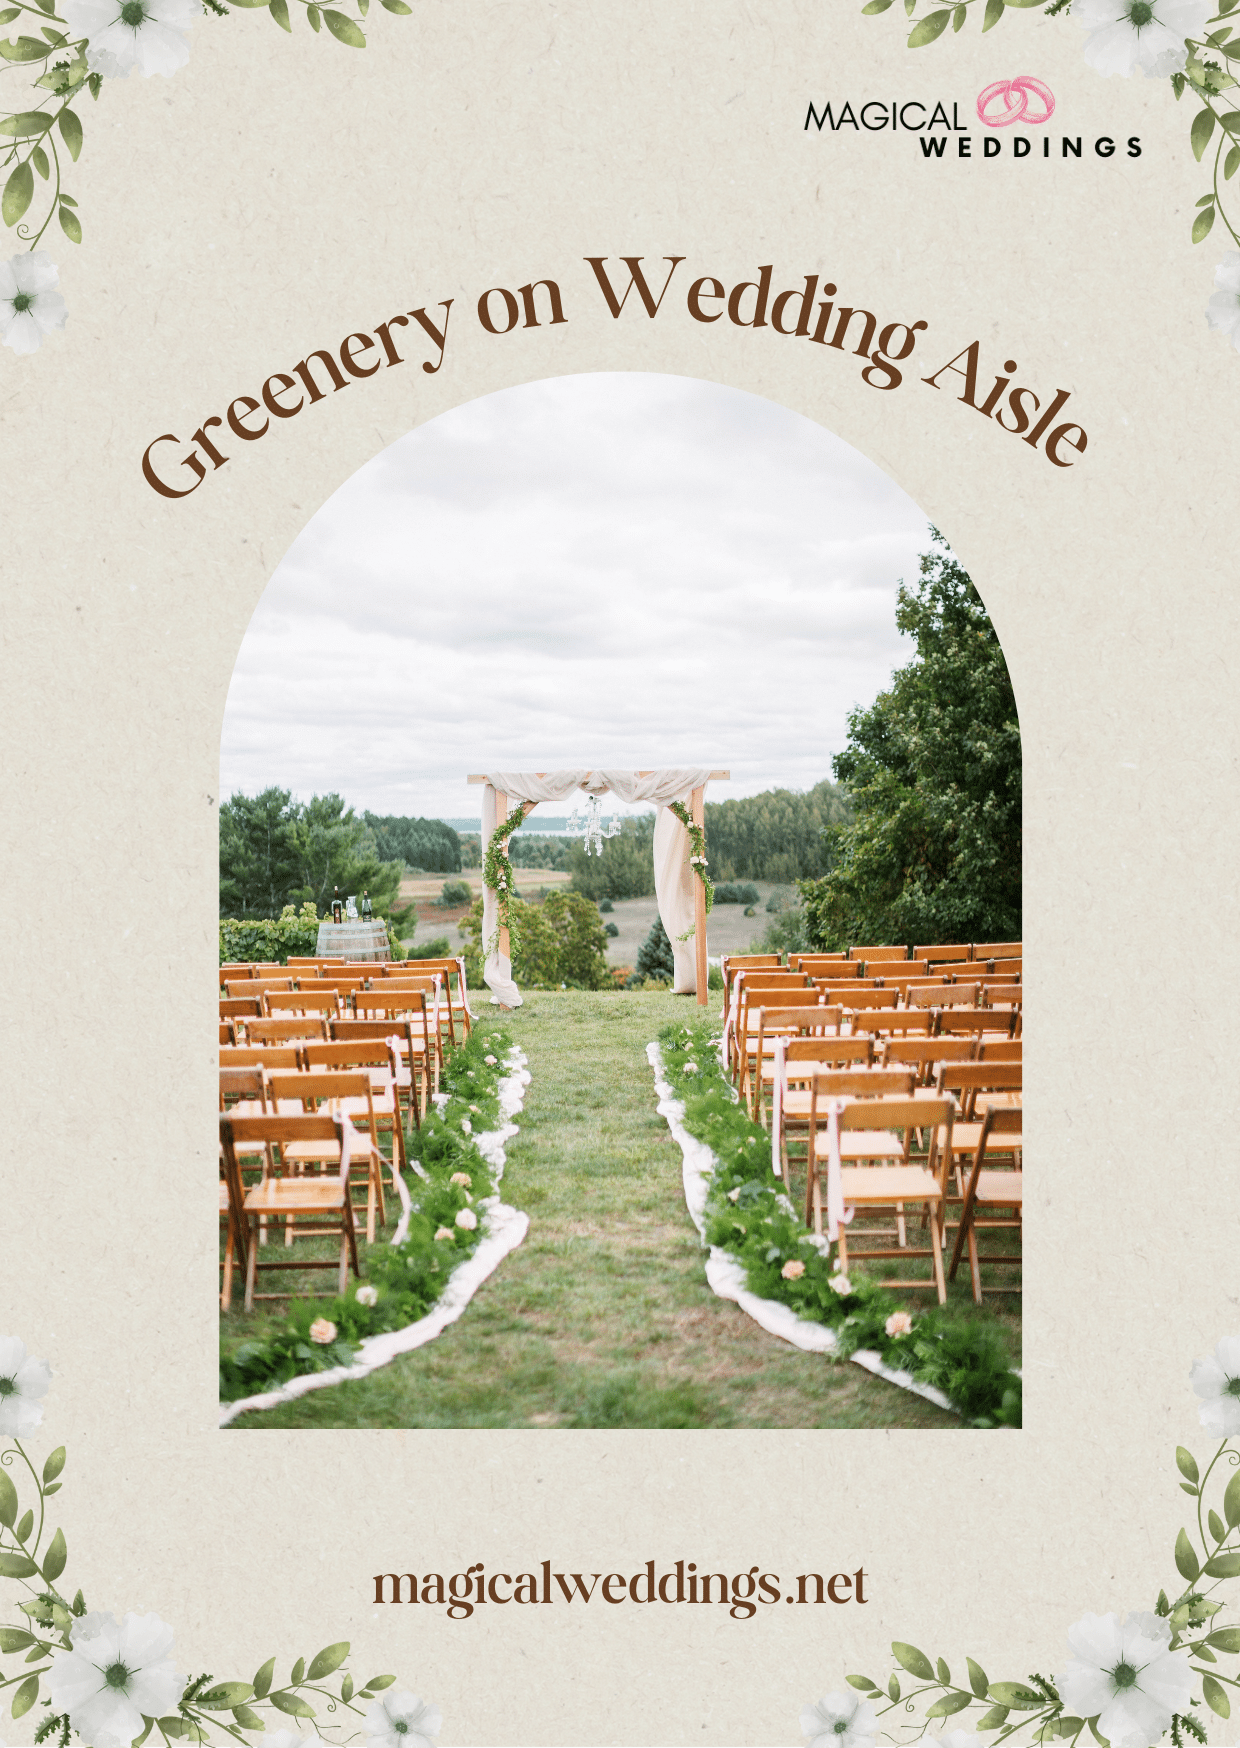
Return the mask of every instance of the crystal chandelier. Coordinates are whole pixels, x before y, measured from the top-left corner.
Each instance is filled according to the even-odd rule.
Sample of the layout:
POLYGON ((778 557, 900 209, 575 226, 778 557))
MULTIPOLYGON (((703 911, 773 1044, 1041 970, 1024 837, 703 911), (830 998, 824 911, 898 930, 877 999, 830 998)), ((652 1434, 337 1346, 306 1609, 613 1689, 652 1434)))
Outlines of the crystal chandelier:
POLYGON ((615 815, 604 827, 600 800, 595 796, 590 796, 583 811, 580 803, 575 804, 566 824, 567 835, 583 838, 586 854, 602 854, 604 839, 618 835, 621 830, 621 819, 615 815))

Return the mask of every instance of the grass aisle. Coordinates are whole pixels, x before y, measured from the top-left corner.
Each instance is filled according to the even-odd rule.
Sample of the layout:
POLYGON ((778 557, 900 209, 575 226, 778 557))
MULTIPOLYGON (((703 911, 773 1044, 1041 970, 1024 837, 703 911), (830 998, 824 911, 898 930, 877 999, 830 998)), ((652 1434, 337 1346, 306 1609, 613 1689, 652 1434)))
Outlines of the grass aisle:
MULTIPOLYGON (((531 1216, 530 1234, 482 1287, 460 1320, 435 1341, 365 1379, 319 1392, 267 1414, 242 1416, 235 1425, 264 1427, 959 1427, 957 1418, 852 1366, 801 1353, 765 1333, 733 1304, 715 1298, 705 1280, 703 1250, 683 1203, 680 1153, 657 1111, 645 1046, 669 1020, 685 1018, 691 1004, 669 995, 550 992, 528 994, 524 1007, 499 1019, 527 1053, 532 1079, 501 1187, 503 1199, 531 1216)), ((474 998, 483 1025, 490 1011, 474 998)))

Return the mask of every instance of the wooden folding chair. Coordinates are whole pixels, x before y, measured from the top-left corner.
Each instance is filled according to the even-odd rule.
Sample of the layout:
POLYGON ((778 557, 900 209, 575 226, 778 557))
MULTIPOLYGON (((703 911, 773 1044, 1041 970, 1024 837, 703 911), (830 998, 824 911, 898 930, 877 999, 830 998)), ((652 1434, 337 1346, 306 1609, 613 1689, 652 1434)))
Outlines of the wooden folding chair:
POLYGON ((977 1060, 988 1062, 1021 1063, 1023 1059, 1023 1038, 1017 1038, 1006 1040, 984 1039, 977 1044, 977 1060))
POLYGON ((255 976, 253 962, 223 962, 219 967, 220 988, 222 993, 227 978, 239 979, 255 976))
POLYGON ((908 1035, 928 1036, 934 1032, 938 1017, 937 1011, 913 1007, 878 1007, 850 1010, 845 1003, 845 1013, 853 1032, 868 1032, 879 1036, 908 1035))
POLYGON ((300 1047, 295 1043, 281 1045, 269 1044, 221 1047, 219 1051, 219 1064, 221 1073, 227 1070, 245 1070, 264 1069, 276 1072, 297 1072, 303 1067, 300 1047))
POLYGON ((234 1266, 239 1266, 244 1274, 248 1274, 249 1241, 243 1211, 245 1193, 237 1158, 235 1152, 227 1152, 220 1146, 220 1191, 219 1200, 220 1220, 225 1229, 225 1244, 222 1265, 220 1304, 222 1310, 231 1309, 234 1266))
MULTIPOLYGON (((437 1091, 444 1061, 442 1019, 436 1027, 433 998, 428 1000, 426 991, 405 988, 398 983, 389 984, 382 979, 379 986, 361 993, 361 1000, 353 1016, 341 1015, 342 1021, 351 1017, 355 1020, 384 1024, 384 1036, 391 1035, 389 1021, 408 1021, 413 1045, 418 1047, 418 1060, 429 1067, 437 1091)), ((333 1037, 362 1036, 332 1022, 333 1037)), ((411 1068, 415 1066, 415 1058, 411 1058, 411 1068)))
POLYGON ((928 961, 910 959, 901 961, 880 961, 875 963, 874 970, 881 987, 902 987, 925 979, 928 975, 928 961))
POLYGON ((778 1158, 780 1173, 791 1190, 793 1164, 805 1164, 808 1157, 808 1138, 813 1122, 814 1085, 818 1085, 823 1096, 881 1097, 885 1094, 911 1093, 914 1076, 908 1070, 889 1073, 874 1067, 870 1039, 844 1037, 838 1039, 792 1040, 776 1060, 780 1098, 772 1100, 772 1170, 778 1158), (799 1143, 804 1137, 807 1154, 793 1156, 789 1143, 794 1139, 799 1143), (809 1045, 817 1047, 811 1056, 809 1045))
MULTIPOLYGON (((991 1266, 1022 1266, 1021 1255, 998 1254, 978 1255, 977 1232, 985 1230, 1013 1230, 1022 1233, 1022 1111, 987 1104, 964 1191, 960 1221, 947 1278, 954 1279, 964 1251, 968 1250, 973 1297, 976 1304, 984 1302, 980 1266, 984 1262, 991 1266), (988 1152, 1011 1155, 1017 1163, 1014 1170, 986 1170, 988 1152), (1005 1216, 998 1212, 1002 1207, 1012 1210, 1005 1216)), ((1021 1286, 989 1286, 989 1292, 1019 1293, 1021 1286)))
POLYGON ((974 960, 985 960, 1023 957, 1022 942, 1003 942, 973 943, 972 956, 974 960))
POLYGON ((838 952, 811 952, 799 954, 790 953, 788 957, 788 966, 790 970, 806 972, 811 975, 825 975, 829 968, 850 964, 845 949, 838 952))
POLYGON ((845 959, 831 960, 808 956, 800 956, 795 968, 809 976, 817 983, 837 983, 850 982, 860 979, 864 967, 862 962, 845 959))
POLYGON ((354 992, 353 1007, 356 1018, 369 1017, 376 1011, 371 1004, 371 994, 395 996, 420 992, 425 999, 426 1011, 433 1017, 437 1010, 441 1049, 445 1038, 449 1049, 456 1048, 455 1016, 448 992, 445 974, 436 970, 425 975, 412 973, 375 979, 366 990, 354 992))
POLYGON ((981 1038, 988 1034, 998 1037, 1012 1037, 1013 1031, 1014 1013, 1008 1010, 944 1007, 938 1010, 939 1018, 938 1031, 943 1034, 973 1034, 981 1038))
POLYGON ((855 986, 839 993, 838 998, 848 1011, 858 1011, 880 1009, 893 1009, 898 1007, 900 990, 893 988, 859 988, 855 986))
POLYGON ((224 984, 226 996, 247 998, 265 993, 270 990, 290 991, 293 987, 292 977, 262 977, 255 975, 239 979, 229 978, 224 984))
MULTIPOLYGON (((299 1100, 307 1113, 315 1113, 325 1104, 332 1115, 347 1116, 354 1127, 350 1181, 352 1189, 365 1188, 367 1216, 367 1242, 374 1243, 377 1213, 379 1224, 387 1224, 381 1166, 388 1163, 378 1147, 370 1076, 366 1072, 306 1071, 293 1075, 279 1074, 269 1075, 269 1089, 280 1110, 284 1101, 299 1100), (366 1135, 357 1134, 357 1123, 367 1125, 366 1135)), ((336 1165, 339 1157, 338 1147, 323 1137, 316 1141, 292 1142, 280 1148, 284 1165, 304 1169, 308 1165, 336 1165)), ((286 1227, 286 1242, 304 1233, 302 1229, 286 1227)))
POLYGON ((441 974, 444 981, 444 996, 450 1001, 454 1016, 461 1018, 465 1037, 469 1038, 472 1028, 472 1014, 468 1004, 468 992, 464 957, 440 957, 427 959, 412 959, 396 962, 390 962, 383 967, 385 975, 391 979, 411 975, 428 975, 441 974), (453 992, 452 977, 457 980, 457 989, 453 992))
POLYGON ((938 997, 937 1005, 943 1008, 975 1008, 979 1006, 981 990, 978 982, 967 982, 953 981, 943 985, 938 997))
MULTIPOLYGON (((962 1190, 963 1161, 976 1149, 982 1126, 976 1115, 976 1106, 979 1095, 998 1107, 1019 1108, 1022 1100, 1022 1064, 991 1061, 966 1063, 939 1063, 935 1085, 937 1093, 952 1096, 958 1108, 950 1143, 949 1170, 957 1173, 957 1188, 962 1190)), ((991 1147, 992 1154, 998 1149, 996 1141, 991 1147)), ((940 1145, 947 1145, 941 1136, 940 1145)))
POLYGON ((810 979, 803 974, 760 968, 739 973, 733 985, 731 1003, 724 1029, 726 1061, 735 1084, 739 1085, 744 1047, 750 1039, 750 1006, 756 1011, 764 1000, 770 1005, 797 1005, 803 998, 807 1006, 822 1001, 810 979))
POLYGON ((221 1115, 220 1137, 227 1183, 241 1186, 236 1147, 256 1143, 280 1149, 307 1148, 326 1158, 333 1146, 338 1163, 334 1175, 314 1177, 269 1175, 243 1195, 242 1213, 246 1228, 238 1240, 245 1243, 246 1275, 245 1310, 252 1311, 255 1299, 284 1299, 289 1293, 254 1293, 257 1270, 335 1268, 333 1261, 296 1259, 259 1262, 255 1232, 261 1219, 313 1219, 317 1224, 299 1227, 300 1232, 319 1236, 341 1234, 337 1293, 344 1294, 350 1261, 355 1276, 361 1277, 349 1183, 354 1148, 370 1146, 353 1128, 346 1115, 266 1115, 221 1115))
MULTIPOLYGON (((368 1039, 355 1038, 326 1042, 307 1042, 302 1049, 308 1072, 358 1070, 370 1074, 373 1117, 379 1128, 390 1133, 393 1162, 403 1171, 408 1169, 401 1104, 401 1067, 398 1050, 399 1039, 368 1039)), ((351 1110, 350 1114, 356 1126, 360 1113, 351 1110)))
POLYGON ((435 1047, 428 1045, 425 1029, 420 1026, 416 1032, 410 1016, 393 1016, 373 1020, 344 1017, 331 1021, 332 1040, 339 1042, 353 1039, 392 1042, 397 1052, 397 1088, 411 1113, 415 1127, 420 1127, 421 1114, 428 1108, 432 1078, 431 1064, 436 1061, 435 1047))
POLYGON ((820 1038, 839 1033, 843 1009, 818 1002, 811 1004, 802 1002, 786 1006, 764 1006, 757 1011, 757 1033, 753 1056, 754 1070, 743 1072, 740 1096, 745 1099, 745 1073, 751 1085, 750 1105, 753 1117, 766 1128, 765 1089, 772 1084, 777 1038, 802 1039, 808 1036, 820 1038))
POLYGON ((871 1209, 893 1210, 901 1227, 908 1206, 923 1207, 930 1241, 927 1248, 912 1248, 906 1244, 868 1248, 869 1237, 888 1237, 887 1230, 872 1234, 842 1222, 838 1228, 838 1257, 846 1273, 852 1260, 858 1263, 888 1258, 929 1257, 933 1278, 883 1282, 898 1290, 935 1289, 940 1303, 947 1301, 943 1264, 943 1209, 946 1189, 945 1168, 936 1148, 940 1127, 950 1132, 955 1108, 951 1099, 897 1098, 854 1099, 813 1114, 810 1151, 810 1204, 815 1232, 822 1233, 822 1177, 831 1171, 831 1128, 834 1123, 840 1158, 840 1188, 845 1206, 858 1213, 871 1209), (910 1144, 914 1130, 928 1127, 931 1145, 924 1164, 911 1161, 910 1144))
POLYGON ((233 1021, 221 1019, 219 1023, 219 1044, 226 1047, 236 1045, 236 1033, 233 1021))
MULTIPOLYGON (((777 1011, 789 1015, 798 1010, 814 1015, 813 1025, 839 1024, 838 1016, 833 1022, 817 1016, 838 1010, 828 1008, 815 988, 794 988, 753 992, 751 1000, 742 1002, 738 1009, 736 1028, 732 1040, 735 1055, 737 1092, 742 1102, 753 1103, 753 1078, 761 1058, 761 1041, 764 1024, 773 1028, 779 1024, 763 1017, 777 1011)), ((794 1022, 788 1019, 778 1029, 790 1030, 794 1022)))
POLYGON ((235 1030, 243 1030, 249 1019, 261 1017, 263 1011, 261 996, 251 998, 219 998, 219 1022, 233 1021, 235 1030))
POLYGON ((908 960, 908 946, 877 945, 862 946, 853 945, 849 950, 850 959, 868 963, 908 960))

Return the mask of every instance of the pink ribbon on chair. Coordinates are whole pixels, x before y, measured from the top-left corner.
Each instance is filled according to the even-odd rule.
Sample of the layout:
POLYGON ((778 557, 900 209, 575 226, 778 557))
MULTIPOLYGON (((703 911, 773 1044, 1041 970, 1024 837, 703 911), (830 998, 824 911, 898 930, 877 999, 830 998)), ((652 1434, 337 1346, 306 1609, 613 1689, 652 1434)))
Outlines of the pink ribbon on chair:
MULTIPOLYGON (((785 1039, 779 1035, 775 1041, 772 1123, 772 1171, 776 1178, 782 1178, 781 1140, 782 1136, 783 1102, 785 1071, 785 1039)), ((762 1068, 759 1063, 759 1075, 762 1068)))
POLYGON ((851 1224, 855 1210, 845 1207, 842 1189, 842 1171, 838 1119, 848 1101, 842 1098, 832 1098, 827 1101, 828 1130, 827 1213, 827 1236, 830 1242, 838 1242, 840 1224, 851 1224))

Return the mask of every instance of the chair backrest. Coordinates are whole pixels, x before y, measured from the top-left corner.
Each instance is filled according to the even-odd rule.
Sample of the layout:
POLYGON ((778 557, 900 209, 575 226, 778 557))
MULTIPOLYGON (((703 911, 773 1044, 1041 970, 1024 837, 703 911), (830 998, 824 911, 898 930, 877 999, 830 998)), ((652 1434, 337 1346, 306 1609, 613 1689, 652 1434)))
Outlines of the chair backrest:
POLYGON ((797 956, 796 968, 818 981, 827 980, 843 981, 859 978, 863 968, 862 962, 849 960, 845 958, 830 958, 806 955, 797 956))
MULTIPOLYGON (((346 1121, 338 1116, 313 1113, 284 1115, 274 1111, 247 1115, 222 1114, 220 1118, 220 1139, 229 1173, 230 1189, 234 1180, 240 1182, 234 1147, 243 1144, 281 1144, 342 1140, 346 1121)), ((345 1150, 341 1147, 341 1179, 345 1177, 347 1169, 345 1150)))
POLYGON ((850 988, 840 994, 839 998, 847 1009, 857 1010, 895 1008, 898 1004, 900 991, 894 988, 850 988))
POLYGON ((1001 1009, 953 1008, 945 1007, 938 1011, 939 1031, 943 1033, 979 1033, 993 1031, 1011 1036, 1014 1015, 1019 1010, 1001 1009))
POLYGON ((326 1020, 322 1017, 307 1016, 301 1017, 294 1016, 285 1018, 263 1018, 248 1022, 246 1030, 247 1042, 261 1044, 266 1043, 279 1044, 301 1039, 324 1039, 326 1035, 326 1020))
POLYGON ((368 1019, 342 1017, 330 1021, 330 1027, 333 1041, 380 1040, 396 1039, 409 1056, 411 1064, 427 1047, 421 1035, 415 1040, 411 1021, 406 1017, 395 1017, 368 1019))
POLYGON ((318 957, 310 956, 296 956, 290 955, 287 961, 287 967, 291 973, 305 975, 321 969, 332 962, 318 957))
MULTIPOLYGON (((384 980, 377 988, 355 992, 353 1000, 354 1017, 359 1020, 368 1015, 379 1020, 387 1016, 416 1016, 420 1025, 425 1023, 433 1013, 433 994, 429 1002, 426 990, 405 987, 399 985, 389 988, 384 980)), ((337 1035, 333 1024, 333 1036, 337 1035)))
POLYGON ((861 1066, 840 1070, 829 1069, 817 1072, 813 1077, 814 1088, 819 1098, 844 1096, 859 1099, 887 1097, 911 1098, 916 1080, 915 1071, 908 1069, 888 1069, 861 1066))
POLYGON ((944 961, 935 963, 935 971, 943 976, 945 980, 958 977, 962 979, 976 978, 986 969, 968 960, 961 961, 944 961))
POLYGON ((298 1071, 301 1063, 301 1050, 295 1045, 280 1046, 268 1044, 257 1046, 238 1046, 230 1048, 221 1048, 219 1052, 221 1073, 226 1069, 263 1068, 269 1071, 298 1071))
POLYGON ((837 952, 810 952, 799 954, 790 953, 788 959, 789 969, 813 972, 827 966, 850 963, 845 950, 837 952))
POLYGON ((986 1104, 984 1108, 982 1133, 979 1139, 979 1150, 984 1150, 986 1144, 993 1136, 1006 1137, 1010 1147, 1012 1137, 1022 1135, 1023 1111, 1017 1108, 986 1104))
POLYGON ((939 1068, 936 1084, 939 1090, 947 1092, 1010 1091, 1021 1090, 1023 1069, 1020 1062, 992 1061, 978 1061, 959 1063, 943 1062, 939 1068))
POLYGON ((847 1064, 868 1067, 873 1063, 873 1039, 867 1034, 860 1035, 790 1038, 785 1042, 784 1053, 788 1079, 808 1079, 814 1070, 814 1064, 822 1064, 824 1068, 835 1065, 847 1064))
POLYGON ((361 987, 368 979, 370 975, 369 971, 359 969, 346 971, 334 970, 324 970, 308 980, 316 989, 320 984, 338 989, 350 989, 361 987))
POLYGON ((974 1037, 953 1038, 935 1037, 908 1037, 892 1036, 887 1038, 883 1054, 883 1065, 904 1064, 922 1069, 944 1061, 951 1062, 972 1061, 977 1047, 974 1037))
POLYGON ((875 1008, 854 1011, 851 1016, 852 1031, 867 1031, 885 1034, 896 1033, 916 1033, 927 1035, 934 1032, 937 1024, 937 1011, 920 1008, 875 1008))
POLYGON ((260 994, 252 998, 226 997, 219 998, 219 1019, 258 1017, 262 1014, 262 998, 260 994))
MULTIPOLYGON (((904 1157, 908 1159, 913 1131, 929 1129, 930 1141, 927 1169, 933 1174, 938 1172, 941 1189, 945 1190, 945 1179, 951 1158, 950 1131, 955 1119, 955 1103, 951 1098, 899 1096, 892 1097, 856 1098, 846 1103, 838 1118, 840 1130, 904 1131, 904 1157), (945 1131, 945 1147, 940 1151, 938 1135, 941 1126, 945 1131)), ((815 1108, 816 1098, 812 1102, 812 1117, 822 1118, 815 1108)))
MULTIPOLYGON (((848 997, 858 989, 872 989, 878 987, 878 979, 857 977, 849 980, 838 980, 833 975, 825 978, 816 976, 812 980, 817 989, 825 994, 828 1000, 839 1000, 847 1003, 848 997)), ((861 969, 860 962, 857 970, 861 969)))
MULTIPOLYGON (((789 1001, 786 1005, 780 997, 781 1006, 765 1005, 755 1010, 751 1009, 751 1017, 756 1020, 760 1036, 770 1036, 777 1032, 798 1032, 815 1031, 821 1034, 828 1028, 838 1030, 842 1017, 842 1008, 821 1003, 817 998, 817 991, 803 993, 815 996, 814 1002, 789 1001)), ((803 992, 792 992, 798 996, 803 992)))
POLYGON ((916 980, 925 978, 928 974, 928 961, 907 960, 899 962, 878 961, 874 969, 883 985, 905 985, 916 980))
POLYGON ((334 1014, 339 1009, 339 999, 336 990, 328 985, 321 989, 308 979, 308 986, 304 989, 284 991, 268 991, 264 997, 268 1017, 276 1017, 283 1014, 312 1013, 334 1014))
POLYGON ((877 945, 863 946, 853 945, 849 950, 850 959, 867 962, 907 960, 908 956, 908 946, 877 945))
POLYGON ((1022 942, 1003 942, 973 943, 972 956, 974 960, 984 960, 1006 958, 1023 958, 1022 942))
POLYGON ((989 1062, 1023 1062, 1023 1039, 979 1041, 977 1048, 977 1060, 989 1062))
POLYGON ((292 990, 294 981, 289 977, 264 977, 255 976, 238 979, 229 978, 225 981, 224 986, 229 997, 237 996, 248 997, 271 990, 292 990))
POLYGON ((943 978, 939 978, 932 982, 911 985, 905 989, 906 1004, 911 1007, 932 1008, 943 1005, 946 993, 950 987, 943 978))
POLYGON ((230 1046, 235 1045, 236 1041, 235 1027, 232 1021, 221 1019, 219 1023, 219 1045, 224 1046, 230 1046))
POLYGON ((912 948, 914 957, 928 960, 931 964, 949 961, 965 961, 971 957, 971 943, 957 943, 955 944, 938 944, 916 945, 912 948))
POLYGON ((406 978, 410 976, 418 976, 439 974, 443 975, 445 988, 450 987, 450 978, 455 977, 459 980, 463 971, 460 959, 455 957, 427 958, 407 959, 403 961, 384 962, 381 967, 383 975, 388 978, 406 978))
POLYGON ((937 1005, 948 1008, 978 1007, 980 995, 980 985, 976 983, 966 983, 954 982, 943 986, 937 1005))
POLYGON ((1023 1002, 1023 985, 1016 983, 1005 983, 994 982, 981 985, 981 1002, 987 1006, 1020 1006, 1023 1002))
POLYGON ((365 1072, 320 1069, 292 1074, 270 1074, 269 1079, 269 1091, 277 1101, 281 1099, 312 1101, 310 1109, 315 1108, 320 1102, 349 1098, 364 1098, 369 1104, 371 1092, 370 1076, 365 1072))
POLYGON ((219 1089, 220 1109, 225 1111, 232 1102, 243 1099, 258 1099, 266 1109, 266 1097, 264 1076, 260 1067, 221 1067, 219 1075, 219 1089))
POLYGON ((387 1038, 370 1039, 355 1037, 351 1039, 307 1043, 303 1048, 304 1059, 310 1072, 322 1069, 345 1070, 356 1067, 380 1066, 395 1069, 393 1049, 387 1038))
POLYGON ((228 979, 241 979, 250 978, 256 975, 253 962, 223 962, 219 968, 219 975, 221 988, 228 979))

